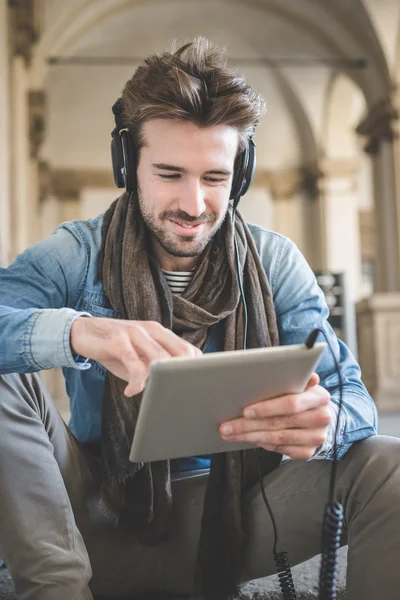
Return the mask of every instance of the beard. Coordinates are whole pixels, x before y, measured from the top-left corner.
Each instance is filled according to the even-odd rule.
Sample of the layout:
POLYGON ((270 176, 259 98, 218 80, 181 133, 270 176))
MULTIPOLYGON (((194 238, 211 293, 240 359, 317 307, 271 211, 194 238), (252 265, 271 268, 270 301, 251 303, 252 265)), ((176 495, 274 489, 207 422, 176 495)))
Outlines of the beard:
POLYGON ((199 256, 204 250, 220 228, 225 220, 228 211, 228 207, 219 217, 214 213, 204 213, 198 217, 192 217, 185 212, 180 210, 168 210, 164 211, 157 216, 151 212, 144 206, 143 198, 139 190, 138 195, 140 212, 145 224, 152 235, 166 252, 175 257, 189 258, 199 256), (210 229, 201 235, 180 235, 167 229, 167 227, 163 227, 163 223, 170 220, 195 225, 202 223, 212 224, 210 229))

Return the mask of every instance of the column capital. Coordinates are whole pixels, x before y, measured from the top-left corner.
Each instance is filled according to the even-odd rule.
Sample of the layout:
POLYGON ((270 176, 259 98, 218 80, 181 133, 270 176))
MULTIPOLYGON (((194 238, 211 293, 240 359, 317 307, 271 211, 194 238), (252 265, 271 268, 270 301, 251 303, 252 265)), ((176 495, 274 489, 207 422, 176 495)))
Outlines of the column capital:
POLYGON ((307 165, 302 166, 300 169, 301 179, 299 189, 304 192, 308 199, 312 200, 316 200, 320 197, 322 181, 324 177, 324 173, 321 169, 320 163, 315 162, 307 165))
POLYGON ((39 39, 38 14, 35 4, 35 0, 8 0, 10 23, 10 33, 11 49, 14 56, 23 56, 25 63, 29 67, 32 57, 32 50, 33 44, 39 39))
POLYGON ((301 181, 301 173, 299 168, 290 168, 286 169, 281 169, 274 171, 265 171, 265 181, 271 192, 272 197, 276 201, 288 200, 292 198, 299 188, 301 181))
POLYGON ((350 193, 355 191, 357 184, 356 176, 359 168, 359 162, 356 158, 324 159, 320 161, 321 177, 319 187, 321 191, 333 190, 337 193, 350 193))
POLYGON ((359 160, 356 158, 347 157, 349 158, 333 158, 335 159, 328 158, 322 159, 319 164, 324 178, 336 178, 341 179, 345 178, 352 177, 356 174, 360 166, 359 160))
POLYGON ((399 118, 399 111, 396 105, 394 96, 388 96, 370 108, 368 113, 359 124, 356 128, 356 132, 361 135, 367 137, 367 142, 364 148, 365 152, 369 154, 376 155, 379 151, 382 140, 393 140, 396 136, 397 123, 399 118))
POLYGON ((297 193, 302 192, 310 199, 315 199, 319 197, 320 193, 320 179, 324 176, 317 162, 291 168, 275 170, 267 170, 263 171, 263 180, 270 190, 272 196, 275 201, 291 200, 297 193))
POLYGON ((33 158, 37 158, 39 153, 40 148, 44 140, 45 134, 46 116, 47 100, 45 90, 32 90, 28 92, 28 108, 29 130, 30 156, 33 158))
POLYGON ((44 201, 49 195, 53 195, 60 201, 80 200, 83 188, 114 188, 115 186, 112 172, 108 169, 74 169, 52 168, 48 162, 40 160, 38 164, 39 182, 39 186, 40 190, 39 195, 40 201, 44 201))

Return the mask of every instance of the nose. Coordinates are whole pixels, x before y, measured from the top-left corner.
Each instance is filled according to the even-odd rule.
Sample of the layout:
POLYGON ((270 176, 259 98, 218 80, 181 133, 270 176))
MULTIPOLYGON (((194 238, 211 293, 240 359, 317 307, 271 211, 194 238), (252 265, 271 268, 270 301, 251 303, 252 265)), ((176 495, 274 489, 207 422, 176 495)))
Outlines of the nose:
POLYGON ((198 217, 203 214, 206 208, 205 199, 205 190, 204 190, 200 180, 194 179, 195 180, 188 181, 186 186, 182 191, 182 196, 179 203, 179 208, 192 217, 198 217))

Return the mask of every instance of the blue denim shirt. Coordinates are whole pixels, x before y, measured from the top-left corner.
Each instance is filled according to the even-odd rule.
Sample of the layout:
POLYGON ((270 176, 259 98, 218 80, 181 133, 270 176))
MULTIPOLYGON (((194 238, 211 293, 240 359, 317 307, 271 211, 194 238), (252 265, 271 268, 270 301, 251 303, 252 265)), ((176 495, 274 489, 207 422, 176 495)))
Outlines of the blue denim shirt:
MULTIPOLYGON (((94 361, 75 361, 70 348, 70 329, 74 320, 84 312, 97 317, 115 317, 116 313, 108 304, 103 287, 97 276, 97 259, 101 241, 102 216, 86 221, 73 221, 62 224, 52 235, 25 251, 6 269, 0 269, 0 374, 34 372, 55 367, 62 367, 71 404, 71 420, 68 426, 78 439, 84 442, 97 440, 100 435, 104 366, 94 361)), ((272 290, 280 337, 281 345, 304 343, 308 335, 314 328, 319 327, 325 331, 339 361, 343 380, 344 399, 337 439, 340 457, 344 455, 352 443, 376 434, 377 418, 375 405, 362 383, 358 364, 346 345, 336 337, 327 321, 328 310, 324 297, 308 264, 293 242, 281 235, 253 225, 249 225, 272 290)), ((338 378, 330 351, 326 350, 317 370, 323 386, 330 392, 332 413, 336 416, 339 399, 338 378)), ((318 451, 318 458, 330 458, 332 454, 332 442, 334 427, 332 423, 330 440, 318 451)), ((219 350, 218 328, 214 328, 207 351, 219 350)))

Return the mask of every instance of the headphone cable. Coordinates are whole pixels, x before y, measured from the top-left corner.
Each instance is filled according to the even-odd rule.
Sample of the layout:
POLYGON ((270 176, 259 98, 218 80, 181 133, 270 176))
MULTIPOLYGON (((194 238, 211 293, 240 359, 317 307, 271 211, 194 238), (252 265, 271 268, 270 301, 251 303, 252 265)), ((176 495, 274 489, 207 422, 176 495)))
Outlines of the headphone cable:
MULTIPOLYGON (((337 438, 339 430, 343 401, 343 384, 340 371, 340 367, 326 333, 321 328, 316 328, 309 335, 305 343, 306 347, 311 349, 314 345, 319 333, 323 334, 332 355, 339 381, 339 406, 335 430, 333 450, 333 460, 331 469, 328 501, 325 507, 322 530, 321 553, 321 562, 319 580, 319 600, 336 600, 336 588, 338 553, 343 525, 343 506, 334 500, 334 492, 337 469, 337 438)), ((296 600, 296 594, 289 562, 287 551, 277 552, 278 536, 276 521, 266 495, 262 473, 255 447, 254 454, 257 464, 261 494, 271 519, 274 535, 273 553, 276 565, 280 586, 284 600, 296 600)), ((237 202, 232 212, 233 238, 236 258, 237 276, 244 314, 244 326, 243 349, 247 349, 248 314, 241 273, 240 263, 235 224, 237 202)))
MULTIPOLYGON (((264 486, 262 473, 256 450, 254 447, 254 455, 256 459, 261 493, 265 504, 270 516, 274 532, 274 538, 273 553, 280 586, 284 600, 296 600, 296 594, 289 562, 288 555, 286 551, 277 552, 278 535, 276 522, 270 505, 267 498, 264 486)), ((235 224, 236 208, 233 209, 232 216, 233 238, 236 257, 237 273, 237 277, 243 306, 244 316, 244 326, 243 349, 247 349, 248 314, 241 273, 240 263, 235 224)))

